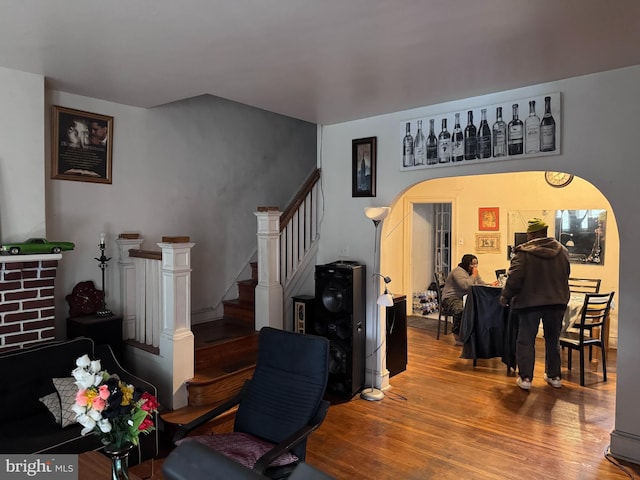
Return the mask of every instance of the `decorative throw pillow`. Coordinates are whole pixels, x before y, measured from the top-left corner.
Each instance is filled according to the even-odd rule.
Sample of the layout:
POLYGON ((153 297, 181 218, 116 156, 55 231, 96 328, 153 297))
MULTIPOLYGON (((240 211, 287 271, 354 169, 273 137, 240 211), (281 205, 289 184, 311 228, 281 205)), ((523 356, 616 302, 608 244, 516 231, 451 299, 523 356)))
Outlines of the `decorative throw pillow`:
MULTIPOLYGON (((274 447, 274 444, 261 440, 249 434, 238 432, 232 432, 230 433, 216 434, 187 437, 175 443, 178 444, 185 441, 196 441, 226 456, 248 468, 252 469, 259 458, 269 450, 274 447)), ((298 460, 297 456, 289 452, 285 452, 272 462, 270 466, 285 466, 298 460)))
POLYGON ((53 416, 57 424, 61 425, 62 421, 61 417, 62 415, 60 398, 57 392, 54 392, 39 399, 47 408, 53 416))
POLYGON ((71 409, 75 403, 75 400, 78 389, 75 383, 75 379, 72 377, 68 377, 64 378, 53 378, 52 380, 60 398, 61 414, 61 425, 63 428, 76 423, 75 413, 71 409))

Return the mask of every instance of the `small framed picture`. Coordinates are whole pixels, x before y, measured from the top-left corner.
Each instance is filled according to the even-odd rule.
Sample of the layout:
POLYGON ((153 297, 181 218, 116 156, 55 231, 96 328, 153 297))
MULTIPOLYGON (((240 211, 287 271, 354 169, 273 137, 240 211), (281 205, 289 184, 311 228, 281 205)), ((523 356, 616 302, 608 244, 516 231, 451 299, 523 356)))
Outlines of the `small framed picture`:
POLYGON ((499 231, 499 207, 489 207, 487 208, 479 208, 478 212, 479 224, 478 229, 481 231, 499 231))
POLYGON ((500 233, 496 234, 476 234, 476 253, 500 253, 500 233))
POLYGON ((352 197, 376 197, 376 143, 377 137, 369 137, 367 138, 357 139, 352 141, 352 197))
POLYGON ((52 178, 57 179, 111 184, 112 166, 113 117, 56 106, 52 106, 52 178))

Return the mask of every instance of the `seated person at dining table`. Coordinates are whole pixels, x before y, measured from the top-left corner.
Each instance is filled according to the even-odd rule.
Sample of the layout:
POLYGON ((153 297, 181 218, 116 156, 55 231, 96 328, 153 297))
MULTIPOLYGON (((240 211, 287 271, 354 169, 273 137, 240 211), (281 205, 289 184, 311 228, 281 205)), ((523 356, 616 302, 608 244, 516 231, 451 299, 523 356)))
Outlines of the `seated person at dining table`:
POLYGON ((478 272, 478 261, 477 257, 471 254, 464 254, 460 263, 451 271, 446 280, 441 293, 441 297, 442 307, 453 315, 453 321, 452 332, 456 341, 456 345, 460 346, 464 343, 459 338, 462 315, 464 309, 463 300, 463 296, 469 294, 472 285, 498 285, 497 280, 490 284, 484 281, 480 276, 478 272))

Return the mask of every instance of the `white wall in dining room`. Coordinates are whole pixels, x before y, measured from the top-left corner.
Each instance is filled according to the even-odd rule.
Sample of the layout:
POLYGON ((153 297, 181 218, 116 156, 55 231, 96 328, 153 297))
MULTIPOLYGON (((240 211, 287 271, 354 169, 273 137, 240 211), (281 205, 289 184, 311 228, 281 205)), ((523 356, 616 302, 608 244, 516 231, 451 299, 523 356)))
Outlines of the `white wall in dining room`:
MULTIPOLYGON (((507 215, 513 211, 532 212, 548 211, 551 222, 557 209, 603 209, 607 211, 604 264, 571 264, 572 276, 583 278, 601 278, 601 292, 615 291, 619 296, 619 237, 616 219, 609 202, 600 191, 584 179, 576 178, 565 188, 553 188, 545 183, 543 172, 528 172, 479 175, 436 179, 422 182, 406 191, 395 204, 399 206, 408 204, 403 200, 408 198, 419 203, 421 198, 450 198, 454 192, 456 206, 452 229, 452 265, 457 265, 464 253, 472 253, 478 257, 480 274, 485 281, 493 281, 495 269, 508 268, 507 246, 511 241, 507 215), (478 228, 478 211, 479 207, 498 207, 500 212, 498 232, 480 232, 478 228), (475 237, 476 233, 500 233, 501 253, 479 253, 475 251, 475 237)), ((421 243, 430 239, 420 239, 416 232, 428 232, 428 225, 416 225, 421 216, 413 215, 413 234, 410 243, 404 249, 413 252, 422 248, 421 243)), ((611 316, 610 343, 613 348, 617 347, 618 327, 618 309, 613 309, 611 316)), ((403 278, 397 267, 402 260, 402 255, 395 250, 389 252, 392 278, 403 278)), ((422 289, 422 283, 413 283, 408 287, 412 292, 422 289)), ((418 263, 412 261, 407 266, 413 270, 421 268, 418 263)), ((411 278, 419 278, 419 273, 412 273, 411 278)), ((424 272, 425 279, 430 274, 424 272)))

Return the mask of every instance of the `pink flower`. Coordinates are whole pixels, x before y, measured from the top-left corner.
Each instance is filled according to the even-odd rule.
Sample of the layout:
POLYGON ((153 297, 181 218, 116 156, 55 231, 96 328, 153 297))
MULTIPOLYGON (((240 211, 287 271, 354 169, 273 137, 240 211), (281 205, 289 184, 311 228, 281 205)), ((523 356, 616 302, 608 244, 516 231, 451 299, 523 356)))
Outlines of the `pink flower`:
POLYGON ((99 388, 99 397, 103 400, 107 400, 110 394, 109 389, 110 388, 106 385, 101 385, 99 388))
POLYGON ((95 397, 93 400, 92 404, 92 408, 97 411, 101 412, 106 406, 106 402, 103 398, 99 397, 95 397))
POLYGON ((81 406, 86 406, 88 402, 88 399, 86 393, 87 393, 86 389, 82 389, 77 392, 75 400, 78 405, 81 406))

